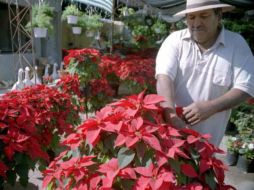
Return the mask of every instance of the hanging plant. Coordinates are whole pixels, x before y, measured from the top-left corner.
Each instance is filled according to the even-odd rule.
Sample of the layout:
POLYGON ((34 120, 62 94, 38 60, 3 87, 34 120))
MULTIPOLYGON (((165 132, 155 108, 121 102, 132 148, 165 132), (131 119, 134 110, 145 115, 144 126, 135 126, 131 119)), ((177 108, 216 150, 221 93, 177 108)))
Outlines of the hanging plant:
POLYGON ((46 37, 47 33, 47 31, 51 32, 53 29, 52 21, 53 19, 54 13, 53 15, 54 8, 49 6, 49 4, 45 3, 39 3, 41 4, 36 4, 32 6, 32 20, 28 22, 26 26, 25 27, 28 31, 32 31, 33 29, 35 37, 46 37), (37 31, 41 32, 43 33, 37 33, 37 31))
POLYGON ((74 34, 81 34, 83 28, 85 28, 86 24, 86 16, 85 18, 82 14, 82 16, 79 16, 76 24, 72 26, 73 35, 74 34))
POLYGON ((93 32, 97 31, 101 29, 103 25, 101 21, 101 16, 97 14, 93 14, 91 15, 85 15, 86 19, 86 30, 89 31, 95 31, 93 32))
POLYGON ((63 21, 66 21, 67 19, 67 23, 70 24, 76 24, 78 20, 78 17, 81 16, 82 16, 82 12, 80 11, 76 5, 70 4, 72 5, 70 5, 66 7, 65 8, 65 9, 62 14, 62 17, 61 17, 63 21))

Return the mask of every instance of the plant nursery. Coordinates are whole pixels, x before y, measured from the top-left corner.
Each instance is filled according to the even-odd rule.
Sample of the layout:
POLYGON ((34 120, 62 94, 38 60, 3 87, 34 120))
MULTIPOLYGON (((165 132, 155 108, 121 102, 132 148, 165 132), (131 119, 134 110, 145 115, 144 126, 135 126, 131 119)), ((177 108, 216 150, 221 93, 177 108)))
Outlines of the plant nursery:
POLYGON ((148 190, 254 190, 254 84, 236 83, 242 75, 247 76, 244 82, 254 80, 254 2, 250 0, 127 0, 0 0, 0 184, 0 190, 148 190), (212 123, 214 129, 218 127, 217 115, 226 111, 227 115, 225 128, 218 143, 213 143, 214 135, 209 130, 200 132, 199 125, 206 121, 212 123), (195 97, 202 97, 209 92, 207 102, 214 102, 229 94, 220 104, 221 110, 213 112, 213 104, 208 104, 195 97), (216 39, 212 37, 213 25, 218 22, 218 30, 238 38, 216 34, 216 39), (218 94, 219 90, 226 94, 216 99, 211 94, 218 94), (209 38, 213 40, 207 49, 204 40, 209 38), (208 63, 193 64, 200 57, 208 63), (206 67, 211 69, 205 73, 205 81, 198 78, 203 76, 206 67), (218 85, 207 88, 208 80, 218 85), (201 110, 196 119, 191 113, 195 111, 201 110), (243 42, 247 50, 243 49, 239 41, 243 42), (189 74, 194 66, 194 76, 189 74), (166 82, 159 82, 168 75, 166 82), (227 49, 227 43, 235 45, 227 49), (176 67, 170 66, 174 59, 176 67), (172 91, 166 90, 170 83, 172 91), (231 66, 233 70, 227 70, 227 65, 231 66), (235 98, 236 93, 244 93, 235 98), (227 72, 232 72, 231 79, 227 72), (182 32, 190 30, 190 34, 182 32), (196 88, 198 92, 192 93, 196 88), (244 71, 240 72, 242 66, 244 71))

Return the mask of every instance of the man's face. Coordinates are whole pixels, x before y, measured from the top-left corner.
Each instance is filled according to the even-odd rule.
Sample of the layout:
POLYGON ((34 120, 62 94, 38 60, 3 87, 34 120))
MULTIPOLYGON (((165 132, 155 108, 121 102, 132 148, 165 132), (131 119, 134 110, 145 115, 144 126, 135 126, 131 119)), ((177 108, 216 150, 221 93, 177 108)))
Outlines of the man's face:
POLYGON ((210 47, 214 43, 217 38, 219 21, 220 21, 220 16, 216 14, 215 14, 214 10, 211 9, 187 14, 186 16, 187 22, 188 27, 193 39, 199 44, 205 47, 207 46, 210 47))

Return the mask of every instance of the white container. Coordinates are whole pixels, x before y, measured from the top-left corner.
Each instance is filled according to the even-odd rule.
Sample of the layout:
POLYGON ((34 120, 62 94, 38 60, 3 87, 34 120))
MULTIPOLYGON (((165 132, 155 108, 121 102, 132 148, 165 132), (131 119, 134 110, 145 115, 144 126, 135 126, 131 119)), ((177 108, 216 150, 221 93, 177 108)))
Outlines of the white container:
POLYGON ((78 20, 78 17, 73 15, 68 15, 67 18, 67 23, 70 24, 76 24, 78 20))
POLYGON ((34 34, 35 38, 45 38, 47 35, 47 28, 40 28, 36 27, 35 29, 34 27, 34 34))
POLYGON ((72 30, 73 34, 81 34, 82 30, 82 28, 80 27, 72 27, 72 30))

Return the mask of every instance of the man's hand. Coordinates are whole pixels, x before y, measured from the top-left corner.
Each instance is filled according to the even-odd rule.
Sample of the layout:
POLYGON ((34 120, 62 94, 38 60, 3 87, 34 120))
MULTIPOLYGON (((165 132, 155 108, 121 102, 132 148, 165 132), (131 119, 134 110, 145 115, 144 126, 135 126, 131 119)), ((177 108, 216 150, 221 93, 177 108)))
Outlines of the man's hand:
POLYGON ((170 124, 176 128, 179 129, 186 127, 187 125, 181 118, 176 115, 178 114, 171 114, 170 117, 170 124))
POLYGON ((194 125, 200 122, 205 120, 210 117, 210 116, 214 114, 214 113, 212 109, 210 103, 209 105, 209 101, 203 101, 199 102, 195 102, 186 107, 183 108, 183 115, 185 122, 191 125, 194 125))
POLYGON ((178 129, 184 128, 184 127, 188 125, 175 113, 175 111, 171 108, 164 108, 164 121, 169 124, 170 124, 178 129))

